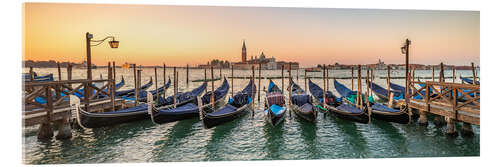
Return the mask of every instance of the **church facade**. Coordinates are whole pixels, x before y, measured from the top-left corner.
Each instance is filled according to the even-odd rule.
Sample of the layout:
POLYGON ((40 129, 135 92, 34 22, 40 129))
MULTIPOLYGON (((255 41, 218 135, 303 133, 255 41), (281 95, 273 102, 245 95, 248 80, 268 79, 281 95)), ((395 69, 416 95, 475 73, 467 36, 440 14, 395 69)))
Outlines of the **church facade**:
MULTIPOLYGON (((261 68, 267 70, 272 70, 281 69, 281 66, 284 65, 286 69, 287 68, 288 68, 289 64, 288 62, 284 62, 284 61, 277 62, 275 58, 273 57, 266 57, 266 56, 263 51, 259 56, 251 56, 251 58, 247 60, 247 54, 245 41, 243 41, 242 51, 241 56, 241 62, 233 62, 232 64, 233 68, 238 69, 247 70, 252 68, 252 64, 257 69, 259 65, 260 64, 261 64, 261 68)), ((292 62, 292 69, 297 69, 300 67, 299 66, 298 62, 292 62)))

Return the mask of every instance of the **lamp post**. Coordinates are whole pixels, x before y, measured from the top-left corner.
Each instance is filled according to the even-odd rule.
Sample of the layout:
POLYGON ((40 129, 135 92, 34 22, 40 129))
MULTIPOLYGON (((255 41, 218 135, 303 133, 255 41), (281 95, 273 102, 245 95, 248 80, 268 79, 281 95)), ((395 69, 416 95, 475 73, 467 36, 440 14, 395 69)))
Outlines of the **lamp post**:
POLYGON ((119 44, 119 41, 116 41, 114 36, 108 36, 103 39, 99 40, 92 40, 93 36, 93 34, 90 34, 88 31, 86 34, 86 43, 87 61, 87 78, 88 80, 92 80, 91 65, 92 65, 91 60, 91 47, 93 46, 97 46, 101 44, 108 39, 112 39, 113 40, 109 41, 109 44, 111 48, 118 48, 119 44), (92 44, 92 42, 94 42, 97 44, 92 44))

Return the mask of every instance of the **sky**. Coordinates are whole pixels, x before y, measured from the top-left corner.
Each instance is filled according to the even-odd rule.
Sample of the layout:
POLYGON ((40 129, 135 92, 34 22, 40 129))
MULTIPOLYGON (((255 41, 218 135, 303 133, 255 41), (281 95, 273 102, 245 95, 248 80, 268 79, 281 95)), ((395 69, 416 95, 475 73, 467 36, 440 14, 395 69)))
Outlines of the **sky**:
POLYGON ((120 43, 119 49, 111 49, 107 43, 92 47, 92 64, 106 65, 108 61, 115 61, 117 65, 127 62, 145 66, 154 65, 182 66, 204 64, 213 59, 220 59, 235 62, 241 61, 241 50, 243 39, 246 44, 248 57, 257 56, 262 52, 268 57, 274 57, 278 61, 292 61, 299 62, 301 67, 314 66, 318 64, 369 64, 376 63, 380 59, 387 64, 404 64, 404 58, 400 49, 405 39, 409 38, 412 42, 410 46, 410 63, 423 64, 435 64, 470 65, 470 61, 480 65, 480 11, 470 11, 387 10, 373 9, 297 8, 259 7, 172 6, 164 5, 75 4, 53 3, 25 3, 23 7, 23 60, 52 60, 64 62, 80 62, 86 60, 85 33, 90 31, 96 40, 114 35, 120 43))

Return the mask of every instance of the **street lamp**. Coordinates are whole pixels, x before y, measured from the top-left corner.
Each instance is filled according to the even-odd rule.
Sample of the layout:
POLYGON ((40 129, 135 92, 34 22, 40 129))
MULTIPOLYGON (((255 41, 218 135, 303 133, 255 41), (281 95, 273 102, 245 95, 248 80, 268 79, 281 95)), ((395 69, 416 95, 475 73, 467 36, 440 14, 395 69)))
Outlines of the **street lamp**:
POLYGON ((118 48, 119 44, 119 41, 116 41, 114 36, 108 36, 103 39, 99 40, 92 40, 93 36, 93 34, 90 34, 88 31, 86 34, 86 38, 87 64, 87 78, 88 80, 92 80, 91 65, 92 65, 91 60, 91 49, 89 49, 93 46, 97 46, 101 44, 108 39, 111 39, 111 41, 109 41, 109 44, 111 48, 118 48), (97 44, 92 44, 92 42, 94 42, 97 44))

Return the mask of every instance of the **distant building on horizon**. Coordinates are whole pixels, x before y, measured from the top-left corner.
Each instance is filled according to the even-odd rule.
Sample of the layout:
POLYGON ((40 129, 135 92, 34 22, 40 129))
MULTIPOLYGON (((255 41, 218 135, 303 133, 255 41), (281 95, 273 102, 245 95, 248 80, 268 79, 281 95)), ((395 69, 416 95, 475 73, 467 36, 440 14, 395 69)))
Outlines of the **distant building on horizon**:
POLYGON ((298 69, 299 67, 299 63, 297 62, 291 62, 279 61, 278 63, 274 57, 266 58, 264 52, 261 52, 260 56, 251 56, 251 60, 247 60, 247 56, 246 45, 245 41, 243 41, 241 57, 241 62, 232 62, 231 65, 236 69, 242 69, 246 70, 251 69, 253 64, 256 68, 257 68, 260 63, 262 68, 263 69, 268 70, 272 70, 281 69, 282 64, 283 65, 287 68, 288 68, 290 62, 292 65, 292 69, 298 69))

